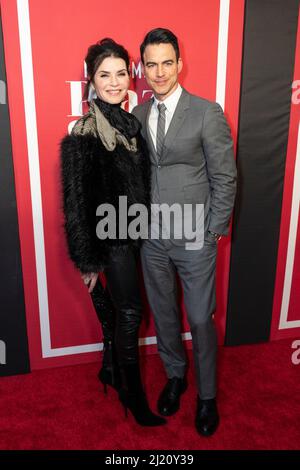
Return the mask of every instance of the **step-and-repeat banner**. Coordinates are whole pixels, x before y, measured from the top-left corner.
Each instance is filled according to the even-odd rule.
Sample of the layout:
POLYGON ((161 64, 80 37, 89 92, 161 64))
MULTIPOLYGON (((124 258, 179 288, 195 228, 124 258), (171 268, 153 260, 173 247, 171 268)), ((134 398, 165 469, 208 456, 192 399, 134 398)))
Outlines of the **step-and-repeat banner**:
MULTIPOLYGON (((84 60, 88 46, 105 37, 111 37, 125 46, 131 55, 132 86, 128 96, 127 109, 150 98, 151 94, 142 74, 139 52, 139 45, 147 31, 156 27, 166 27, 174 31, 179 39, 184 68, 180 78, 181 84, 191 92, 221 104, 229 121, 236 148, 238 140, 239 110, 247 93, 251 71, 245 70, 243 54, 244 15, 246 28, 248 19, 244 12, 251 2, 255 7, 251 18, 260 18, 259 4, 269 4, 265 2, 235 0, 185 0, 163 1, 157 0, 144 4, 138 0, 116 1, 111 5, 99 0, 90 0, 86 5, 80 0, 0 0, 7 76, 13 157, 28 335, 31 369, 98 360, 101 347, 101 330, 88 293, 67 255, 63 226, 59 163, 59 142, 83 112, 82 95, 86 78, 84 60)), ((284 327, 290 336, 296 333, 298 325, 289 321, 300 321, 296 258, 299 254, 299 235, 297 221, 299 206, 299 179, 296 175, 296 162, 299 107, 295 101, 291 106, 291 123, 288 136, 288 149, 281 148, 282 185, 267 190, 278 192, 280 197, 284 194, 281 230, 277 240, 276 257, 268 261, 274 265, 279 257, 278 268, 272 286, 277 285, 273 316, 269 309, 268 326, 270 334, 272 317, 272 338, 279 337, 284 327)), ((237 247, 241 265, 231 259, 231 255, 243 234, 240 225, 244 211, 251 210, 255 220, 255 207, 251 207, 251 197, 246 198, 246 210, 243 204, 243 193, 239 190, 237 203, 240 211, 235 212, 233 231, 235 238, 228 237, 220 242, 217 270, 217 310, 215 315, 220 343, 235 344, 242 342, 239 332, 248 321, 248 313, 237 307, 239 299, 230 296, 236 278, 245 283, 241 290, 245 289, 247 281, 244 273, 248 263, 255 263, 245 241, 237 247), (230 319, 232 330, 228 329, 230 319)), ((141 329, 140 342, 143 351, 152 352, 156 350, 155 332, 152 319, 145 300, 145 318, 141 329)), ((295 1, 291 1, 294 30, 291 40, 295 48, 297 28, 297 10, 295 1)), ((247 168, 241 155, 240 186, 247 180, 247 168)), ((268 154, 272 146, 270 141, 266 159, 261 160, 261 177, 267 165, 273 166, 268 154)), ((282 35, 290 23, 290 17, 281 14, 282 35)), ((191 340, 185 317, 183 323, 184 340, 191 340)), ((295 85, 300 67, 297 63, 291 67, 295 85)), ((265 261, 256 256, 257 272, 261 271, 260 263, 265 261)), ((291 82, 286 92, 291 102, 292 92, 291 82)), ((255 121, 245 129, 254 133, 255 121)), ((262 291, 252 293, 253 298, 262 296, 262 291)), ((265 214, 265 219, 274 217, 271 212, 265 214)), ((289 121, 290 107, 284 117, 289 121)), ((248 341, 256 342, 255 333, 248 341)), ((248 111, 244 100, 244 113, 248 111)), ((265 87, 273 87, 271 81, 265 87)), ((238 153, 243 151, 239 143, 238 153)), ((248 157, 255 158, 255 152, 248 157)))

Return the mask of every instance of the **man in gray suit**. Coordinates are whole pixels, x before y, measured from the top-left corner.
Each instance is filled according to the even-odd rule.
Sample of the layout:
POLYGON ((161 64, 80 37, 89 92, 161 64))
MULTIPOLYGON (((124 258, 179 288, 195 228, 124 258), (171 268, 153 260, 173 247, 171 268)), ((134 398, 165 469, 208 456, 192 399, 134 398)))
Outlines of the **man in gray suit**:
POLYGON ((179 408, 181 395, 186 389, 186 358, 181 337, 181 329, 176 286, 176 271, 183 286, 184 300, 191 332, 198 393, 195 426, 200 435, 208 436, 214 433, 220 421, 216 401, 216 362, 217 340, 213 317, 215 309, 215 276, 217 243, 221 236, 227 234, 236 191, 236 172, 231 134, 221 108, 218 104, 192 95, 179 85, 178 76, 183 67, 176 36, 169 30, 158 28, 147 34, 141 46, 141 56, 145 77, 154 94, 153 99, 134 108, 133 112, 142 124, 143 134, 149 146, 152 172, 152 203, 151 236, 144 243, 142 249, 142 264, 147 295, 154 316, 159 352, 165 368, 168 380, 158 399, 158 411, 165 416, 173 415, 179 408), (176 215, 173 229, 167 226, 168 222, 157 208, 164 203, 170 206, 175 203, 184 208, 184 204, 192 204, 193 228, 199 231, 194 242, 187 239, 186 232, 180 239, 176 234, 176 215), (198 214, 195 209, 196 205, 203 209, 198 214))

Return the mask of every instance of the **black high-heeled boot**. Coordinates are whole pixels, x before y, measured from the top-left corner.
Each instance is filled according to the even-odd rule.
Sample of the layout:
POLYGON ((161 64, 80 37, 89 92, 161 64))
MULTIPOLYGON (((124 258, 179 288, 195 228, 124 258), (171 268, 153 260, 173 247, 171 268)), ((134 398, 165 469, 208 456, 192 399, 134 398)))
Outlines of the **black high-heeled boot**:
POLYGON ((140 368, 138 363, 134 364, 122 365, 121 370, 122 382, 122 386, 119 392, 119 398, 125 410, 126 417, 128 408, 138 424, 142 426, 157 426, 165 424, 166 420, 163 418, 154 414, 150 408, 142 385, 140 373, 140 368))
POLYGON ((107 289, 104 289, 99 278, 91 294, 94 307, 102 327, 103 337, 103 351, 102 366, 98 374, 98 377, 104 387, 104 392, 107 393, 107 385, 111 386, 118 391, 121 385, 121 377, 116 355, 114 338, 115 332, 115 310, 109 293, 107 289))
POLYGON ((98 374, 99 379, 103 385, 105 394, 107 394, 107 385, 112 386, 115 390, 119 390, 121 386, 121 379, 120 372, 116 357, 116 354, 113 342, 104 340, 103 343, 103 353, 102 366, 98 374))

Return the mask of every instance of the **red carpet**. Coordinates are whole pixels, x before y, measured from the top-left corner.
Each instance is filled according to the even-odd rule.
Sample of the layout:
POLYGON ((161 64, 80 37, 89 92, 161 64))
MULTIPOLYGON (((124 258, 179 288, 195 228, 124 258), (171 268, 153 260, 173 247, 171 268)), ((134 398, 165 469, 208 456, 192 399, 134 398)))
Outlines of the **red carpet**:
MULTIPOLYGON (((77 366, 36 371, 28 375, 0 378, 1 407, 0 449, 14 450, 19 449, 166 449, 170 450, 221 449, 300 449, 300 365, 293 365, 291 361, 291 339, 259 345, 220 348, 219 359, 219 409, 221 417, 220 427, 214 436, 207 438, 199 436, 194 429, 194 419, 196 390, 192 371, 193 365, 191 360, 188 377, 189 385, 187 392, 183 395, 181 409, 176 415, 168 419, 168 425, 159 428, 149 429, 138 426, 130 415, 126 420, 122 408, 118 401, 116 392, 110 388, 107 397, 102 391, 96 376, 99 366, 95 363, 77 366)), ((166 381, 159 356, 151 355, 142 358, 147 393, 153 409, 160 390, 166 381)))

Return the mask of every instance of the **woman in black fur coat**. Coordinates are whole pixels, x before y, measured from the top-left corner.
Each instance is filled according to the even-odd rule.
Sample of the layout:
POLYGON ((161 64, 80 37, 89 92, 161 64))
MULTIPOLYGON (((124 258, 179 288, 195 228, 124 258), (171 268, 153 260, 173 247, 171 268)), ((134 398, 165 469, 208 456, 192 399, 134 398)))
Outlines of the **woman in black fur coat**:
POLYGON ((110 204, 116 209, 116 220, 119 221, 119 196, 126 196, 128 207, 137 203, 149 207, 150 195, 150 175, 148 154, 140 132, 140 125, 136 118, 122 109, 120 105, 125 98, 129 87, 129 53, 120 45, 109 39, 105 39, 89 47, 85 61, 89 78, 86 90, 86 96, 91 86, 98 97, 90 102, 89 112, 77 121, 71 133, 62 140, 61 147, 62 177, 66 236, 70 255, 90 293, 98 316, 101 322, 104 339, 103 364, 98 376, 106 389, 107 384, 118 390, 119 398, 126 410, 129 409, 138 423, 145 426, 154 426, 166 423, 164 419, 151 412, 142 386, 139 363, 138 342, 138 334, 142 316, 142 304, 139 289, 136 263, 139 241, 118 236, 119 225, 116 229, 116 237, 103 238, 97 208, 102 204, 110 204), (108 290, 103 288, 98 276, 100 271, 104 271, 106 277, 108 290))

